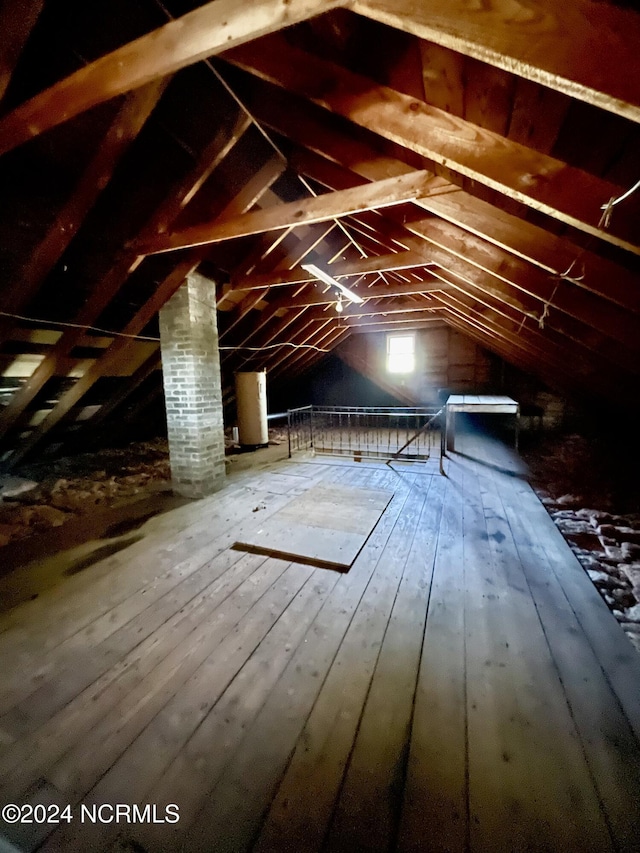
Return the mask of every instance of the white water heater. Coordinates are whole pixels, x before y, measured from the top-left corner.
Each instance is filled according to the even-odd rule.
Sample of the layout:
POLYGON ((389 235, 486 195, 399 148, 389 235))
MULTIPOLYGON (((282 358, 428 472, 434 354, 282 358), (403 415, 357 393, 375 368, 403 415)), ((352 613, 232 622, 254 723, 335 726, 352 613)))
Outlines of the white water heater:
POLYGON ((236 372, 235 379, 238 428, 239 432, 239 442, 241 446, 255 446, 268 444, 267 402, 266 393, 266 370, 256 372, 236 372))

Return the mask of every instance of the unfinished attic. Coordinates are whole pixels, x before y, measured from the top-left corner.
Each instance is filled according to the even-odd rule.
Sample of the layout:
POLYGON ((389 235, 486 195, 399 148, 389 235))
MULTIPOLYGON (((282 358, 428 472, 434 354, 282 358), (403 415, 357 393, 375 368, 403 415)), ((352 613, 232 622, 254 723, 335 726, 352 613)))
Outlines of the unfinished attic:
POLYGON ((640 360, 640 14, 631 2, 595 0, 213 0, 3 0, 0 20, 0 852, 126 851, 487 853, 640 851, 640 500, 637 437, 640 360))

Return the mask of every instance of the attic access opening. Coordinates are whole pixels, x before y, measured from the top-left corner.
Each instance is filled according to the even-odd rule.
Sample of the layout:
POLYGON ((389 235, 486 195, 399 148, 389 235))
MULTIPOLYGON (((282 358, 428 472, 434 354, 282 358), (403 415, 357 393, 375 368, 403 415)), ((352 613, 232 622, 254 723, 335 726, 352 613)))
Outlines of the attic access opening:
POLYGON ((233 545, 235 549, 314 566, 342 571, 348 571, 370 536, 393 496, 392 491, 334 485, 313 487, 289 503, 233 545))

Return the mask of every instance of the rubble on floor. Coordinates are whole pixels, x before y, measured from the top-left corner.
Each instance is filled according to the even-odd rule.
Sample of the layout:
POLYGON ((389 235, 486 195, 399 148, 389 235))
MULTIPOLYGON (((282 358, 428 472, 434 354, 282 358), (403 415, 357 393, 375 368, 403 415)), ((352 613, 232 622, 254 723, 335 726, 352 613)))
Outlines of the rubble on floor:
MULTIPOLYGON (((23 465, 15 475, 0 476, 0 547, 47 531, 93 511, 96 507, 111 508, 142 499, 170 487, 171 477, 167 438, 157 438, 149 441, 136 442, 122 448, 111 448, 31 465, 23 465)), ((286 428, 269 428, 269 446, 278 446, 286 450, 287 442, 286 428)), ((225 438, 227 453, 240 452, 229 428, 225 438)), ((244 467, 230 456, 226 459, 228 471, 244 467)), ((246 460, 246 466, 251 463, 251 452, 234 458, 246 460)))
POLYGON ((546 442, 544 447, 528 454, 527 459, 533 475, 533 487, 602 597, 636 649, 640 652, 640 515, 636 481, 634 489, 629 489, 629 467, 621 484, 616 464, 603 457, 598 443, 574 434, 546 442))
POLYGON ((96 507, 113 507, 138 499, 167 486, 170 480, 170 472, 167 441, 163 439, 135 443, 123 448, 109 449, 22 467, 19 476, 0 477, 0 546, 62 525, 74 518, 94 511, 96 507))

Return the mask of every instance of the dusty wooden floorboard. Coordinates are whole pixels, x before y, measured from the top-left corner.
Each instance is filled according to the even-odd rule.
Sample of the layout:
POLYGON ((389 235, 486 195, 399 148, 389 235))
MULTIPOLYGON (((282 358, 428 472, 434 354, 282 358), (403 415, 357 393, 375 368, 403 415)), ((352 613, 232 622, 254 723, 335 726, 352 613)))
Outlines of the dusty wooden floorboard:
MULTIPOLYGON (((14 679, 6 679, 0 691, 0 715, 17 702, 19 695, 26 697, 40 686, 49 673, 55 672, 56 681, 60 680, 60 670, 66 665, 74 669, 88 644, 94 646, 122 628, 132 629, 134 617, 145 619, 149 607, 183 584, 186 596, 193 577, 198 579, 214 558, 222 554, 245 529, 254 526, 256 521, 270 516, 293 498, 291 494, 275 494, 253 489, 243 491, 238 495, 224 496, 225 508, 210 517, 214 504, 209 500, 202 502, 196 511, 206 519, 189 526, 177 540, 174 533, 167 544, 164 535, 145 545, 135 546, 107 561, 109 574, 100 578, 93 588, 90 583, 91 572, 86 575, 81 586, 74 583, 22 608, 23 625, 4 639, 0 656, 0 667, 13 667, 14 679), (14 666, 17 660, 32 676, 31 681, 25 680, 20 669, 14 666)), ((294 496, 303 486, 311 486, 322 472, 314 478, 296 478, 294 496)))
MULTIPOLYGON (((395 559, 403 562, 403 572, 383 638, 375 669, 326 841, 331 850, 351 850, 356 849, 387 850, 395 841, 403 794, 414 699, 434 562, 445 483, 441 477, 435 477, 428 484, 415 531, 411 539, 403 530, 403 541, 393 553, 395 559)), ((417 481, 413 489, 420 495, 423 491, 417 481)))
MULTIPOLYGON (((247 734, 259 753, 252 760, 250 748, 244 747, 253 763, 250 776, 259 792, 261 778, 274 772, 273 761, 282 761, 282 741, 295 743, 296 734, 302 726, 336 652, 359 599, 406 497, 406 493, 396 495, 365 548, 348 574, 340 576, 330 596, 324 604, 247 734)), ((185 825, 189 826, 208 797, 208 792, 218 781, 231 755, 211 751, 207 746, 218 736, 224 742, 224 725, 212 717, 195 733, 186 750, 180 754, 152 792, 153 799, 168 803, 178 790, 188 805, 185 809, 185 825)), ((135 837, 150 849, 162 842, 161 833, 151 827, 144 827, 144 835, 135 837)), ((287 746, 285 754, 292 748, 287 746)))
POLYGON ((403 804, 398 835, 398 849, 404 851, 446 851, 455 853, 466 850, 468 829, 467 798, 467 738, 464 627, 464 607, 465 571, 462 548, 462 497, 457 482, 449 474, 445 487, 426 624, 416 690, 403 804))
POLYGON ((279 843, 301 851, 319 850, 322 846, 336 798, 344 788, 343 779, 357 733, 362 731, 362 709, 373 688, 386 639, 390 615, 397 601, 401 583, 407 570, 419 573, 421 566, 420 560, 413 566, 408 560, 416 554, 412 547, 419 530, 421 512, 428 497, 428 489, 418 487, 415 481, 361 599, 309 717, 300 735, 290 763, 278 789, 256 847, 260 850, 277 850, 279 843))
MULTIPOLYGON (((265 579, 257 569, 244 583, 246 591, 235 592, 232 598, 220 608, 223 612, 217 619, 215 612, 209 615, 196 630, 205 635, 194 654, 194 639, 188 636, 185 647, 168 656, 129 694, 90 733, 88 750, 84 743, 67 753, 50 772, 50 776, 74 801, 88 804, 127 800, 135 803, 165 770, 222 695, 260 643, 286 611, 313 573, 311 568, 270 559, 264 562, 265 579)), ((114 826, 92 827, 89 840, 84 838, 81 827, 76 825, 54 834, 50 841, 51 849, 72 845, 82 846, 113 835, 114 826)))
MULTIPOLYGON (((548 676, 554 681, 560 678, 572 722, 571 738, 558 736, 553 756, 564 773, 555 785, 573 792, 571 807, 557 816, 558 822, 573 834, 565 843, 582 844, 585 849, 606 850, 606 842, 596 822, 598 811, 585 799, 589 788, 584 779, 585 768, 600 803, 604 821, 618 850, 632 849, 640 834, 640 811, 636 805, 640 786, 640 764, 637 741, 608 680, 609 673, 603 669, 585 634, 582 624, 563 593, 561 579, 573 578, 571 589, 580 595, 580 599, 591 598, 595 614, 599 616, 602 633, 617 645, 619 659, 626 660, 628 641, 593 587, 584 584, 585 573, 563 542, 556 540, 557 531, 548 515, 539 516, 536 505, 518 483, 497 482, 494 476, 489 498, 508 522, 513 534, 513 548, 522 567, 524 579, 531 591, 539 620, 549 646, 556 671, 548 676), (581 757, 572 754, 570 746, 580 746, 581 757), (551 561, 545 549, 545 542, 555 556, 551 561), (585 836, 584 826, 591 828, 585 836)), ((632 648, 627 665, 627 685, 638 693, 640 661, 632 648)), ((558 692, 550 683, 545 694, 546 707, 550 708, 558 692)), ((539 673, 534 682, 537 687, 536 696, 540 702, 544 680, 539 673)), ((546 772, 542 781, 546 790, 551 790, 552 773, 546 772)), ((542 657, 529 652, 530 667, 540 663, 542 657)), ((553 732, 560 733, 563 727, 555 714, 553 732)), ((527 630, 525 637, 534 640, 535 633, 527 630)), ((604 641, 599 653, 609 645, 604 641)))
POLYGON ((458 450, 446 463, 449 477, 432 476, 422 465, 395 473, 385 466, 313 460, 243 473, 219 505, 198 501, 148 538, 148 560, 138 545, 124 552, 47 592, 43 599, 5 614, 0 649, 7 677, 0 690, 0 800, 74 805, 107 802, 181 804, 178 825, 92 826, 2 828, 24 850, 70 851, 135 849, 148 851, 355 851, 635 850, 640 832, 640 750, 637 737, 640 661, 522 476, 522 464, 507 448, 461 435, 458 450), (318 482, 393 490, 395 495, 347 575, 229 550, 235 532, 318 482))
POLYGON ((469 762, 470 848, 484 850, 492 845, 503 850, 610 849, 611 840, 565 697, 558 688, 558 676, 529 590, 519 571, 519 562, 511 546, 511 533, 504 517, 486 492, 488 480, 496 484, 499 492, 505 490, 504 475, 465 459, 456 470, 464 487, 464 557, 466 569, 465 608, 469 762))

